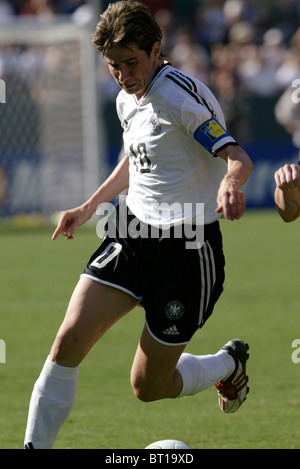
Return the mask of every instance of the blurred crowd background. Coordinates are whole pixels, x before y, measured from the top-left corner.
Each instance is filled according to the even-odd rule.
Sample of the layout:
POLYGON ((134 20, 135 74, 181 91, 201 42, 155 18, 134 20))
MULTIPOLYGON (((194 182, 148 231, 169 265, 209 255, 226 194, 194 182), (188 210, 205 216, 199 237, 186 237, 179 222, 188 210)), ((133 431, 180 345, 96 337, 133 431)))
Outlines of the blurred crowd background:
MULTIPOLYGON (((251 107, 250 97, 278 98, 292 83, 294 79, 300 78, 300 0, 144 0, 156 17, 164 33, 163 49, 168 55, 168 60, 175 66, 198 78, 206 84, 215 92, 225 112, 228 128, 240 141, 250 141, 254 136, 257 125, 253 125, 253 113, 247 108, 251 107)), ((5 22, 8 18, 36 16, 44 21, 56 15, 70 15, 76 22, 93 24, 96 15, 105 9, 110 2, 106 0, 100 2, 83 0, 0 0, 0 21, 5 22)), ((100 81, 109 100, 113 101, 118 90, 103 68, 100 81)), ((256 102, 252 100, 252 104, 256 109, 256 102)), ((271 99, 270 106, 276 103, 271 99)))
MULTIPOLYGON (((290 97, 293 92, 292 83, 298 79, 300 89, 300 0, 144 0, 154 13, 164 33, 163 49, 172 65, 198 78, 211 88, 217 97, 223 109, 226 119, 228 131, 242 144, 247 144, 273 142, 273 144, 291 141, 295 147, 300 148, 300 104, 294 103, 290 97)), ((100 75, 107 99, 113 103, 118 90, 115 84, 103 69, 100 75)), ((112 128, 116 129, 116 122, 112 122, 112 128)))
MULTIPOLYGON (((263 157, 270 161, 274 159, 291 158, 292 152, 300 146, 300 104, 291 99, 293 91, 300 98, 300 0, 142 0, 153 12, 164 33, 163 48, 169 62, 176 67, 198 78, 211 88, 217 97, 223 109, 229 133, 250 152, 252 157, 259 160, 263 157), (299 81, 299 92, 291 87, 295 80, 299 81)), ((0 0, 0 25, 15 18, 36 18, 41 22, 62 16, 77 24, 93 29, 101 12, 113 1, 83 0, 0 0)), ((107 71, 105 62, 99 55, 99 72, 97 76, 98 85, 105 99, 102 110, 108 136, 109 160, 113 166, 120 152, 121 130, 115 111, 115 99, 119 89, 107 71)), ((0 77, 3 63, 0 49, 0 77)))

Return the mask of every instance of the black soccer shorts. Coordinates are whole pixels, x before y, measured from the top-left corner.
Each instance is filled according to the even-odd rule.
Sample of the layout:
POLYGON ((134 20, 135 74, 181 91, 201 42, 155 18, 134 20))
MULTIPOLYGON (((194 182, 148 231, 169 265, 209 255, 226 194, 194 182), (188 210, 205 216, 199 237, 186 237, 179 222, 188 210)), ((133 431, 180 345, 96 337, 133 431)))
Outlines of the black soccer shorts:
POLYGON ((101 283, 121 289, 140 301, 146 312, 146 324, 151 335, 161 343, 172 345, 188 344, 197 329, 202 327, 212 312, 215 304, 223 290, 224 274, 224 259, 221 234, 218 221, 205 226, 204 233, 204 243, 201 248, 187 249, 187 242, 191 241, 190 234, 188 240, 184 235, 180 236, 170 229, 167 233, 157 228, 155 235, 148 225, 143 225, 143 230, 139 229, 141 225, 135 217, 127 212, 124 223, 121 213, 125 209, 117 207, 116 212, 111 216, 115 217, 115 231, 110 228, 97 251, 92 256, 88 262, 82 275, 101 283))

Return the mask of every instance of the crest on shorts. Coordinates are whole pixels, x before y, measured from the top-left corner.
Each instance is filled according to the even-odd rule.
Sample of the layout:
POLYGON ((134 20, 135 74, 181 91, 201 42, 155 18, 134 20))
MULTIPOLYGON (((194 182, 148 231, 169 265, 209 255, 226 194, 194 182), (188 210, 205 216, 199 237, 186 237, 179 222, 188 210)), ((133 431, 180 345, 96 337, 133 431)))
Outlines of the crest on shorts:
POLYGON ((182 303, 176 300, 172 300, 166 305, 165 309, 165 313, 168 319, 175 320, 177 320, 182 317, 185 311, 185 309, 182 303))

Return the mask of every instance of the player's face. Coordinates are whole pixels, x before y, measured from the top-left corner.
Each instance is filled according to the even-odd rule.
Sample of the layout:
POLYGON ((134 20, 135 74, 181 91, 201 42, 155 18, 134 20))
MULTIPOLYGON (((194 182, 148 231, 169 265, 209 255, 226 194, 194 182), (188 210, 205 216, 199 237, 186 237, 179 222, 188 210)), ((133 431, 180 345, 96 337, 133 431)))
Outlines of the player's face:
POLYGON ((110 72, 120 87, 129 94, 134 94, 139 99, 142 97, 152 80, 156 70, 160 64, 159 60, 160 54, 160 45, 157 41, 153 46, 150 56, 144 51, 140 49, 134 44, 130 45, 126 47, 114 46, 111 48, 109 53, 106 57, 110 72))

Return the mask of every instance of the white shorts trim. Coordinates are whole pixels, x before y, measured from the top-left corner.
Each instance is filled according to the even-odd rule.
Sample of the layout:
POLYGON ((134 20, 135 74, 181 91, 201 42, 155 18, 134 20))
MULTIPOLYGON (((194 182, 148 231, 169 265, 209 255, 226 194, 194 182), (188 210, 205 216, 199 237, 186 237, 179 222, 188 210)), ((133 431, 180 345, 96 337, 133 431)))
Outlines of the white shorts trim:
POLYGON ((138 300, 142 300, 142 297, 140 296, 136 296, 134 293, 127 289, 119 285, 106 281, 102 280, 97 277, 87 274, 84 273, 80 275, 80 279, 81 277, 85 277, 95 281, 98 283, 113 287, 117 289, 121 290, 125 292, 131 296, 138 300))

